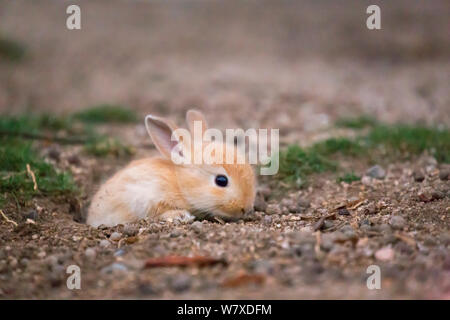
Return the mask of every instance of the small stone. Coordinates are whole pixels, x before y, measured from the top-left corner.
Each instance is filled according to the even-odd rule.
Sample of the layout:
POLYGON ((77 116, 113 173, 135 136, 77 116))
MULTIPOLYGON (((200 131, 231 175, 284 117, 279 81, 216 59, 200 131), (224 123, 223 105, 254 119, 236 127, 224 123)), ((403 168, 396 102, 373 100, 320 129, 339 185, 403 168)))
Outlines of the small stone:
POLYGON ((272 222, 272 217, 268 215, 265 215, 264 218, 264 224, 270 225, 272 222))
POLYGON ((419 192, 418 195, 419 200, 423 202, 429 202, 433 201, 433 197, 432 193, 427 191, 428 190, 423 190, 419 192))
POLYGON ((264 199, 266 199, 270 196, 271 192, 271 189, 269 187, 265 186, 260 186, 258 189, 257 193, 263 196, 264 199))
POLYGON ((59 148, 54 146, 53 146, 49 148, 47 152, 48 157, 58 162, 60 160, 60 156, 61 152, 59 148))
POLYGON ((390 261, 394 258, 395 254, 394 250, 392 248, 388 247, 385 247, 380 249, 375 252, 375 257, 377 260, 384 261, 390 261))
POLYGON ((364 208, 364 213, 370 215, 376 214, 377 213, 377 209, 375 205, 376 204, 371 203, 370 204, 365 207, 367 208, 364 208))
POLYGON ((196 221, 191 224, 191 228, 197 233, 201 233, 203 230, 203 223, 199 221, 196 221))
POLYGON ((330 220, 325 220, 322 228, 324 229, 328 229, 334 226, 334 222, 330 220))
POLYGON ((106 248, 110 246, 110 242, 108 240, 104 239, 103 239, 99 242, 99 246, 103 248, 106 248))
POLYGON ((28 265, 29 261, 30 260, 26 258, 22 258, 20 261, 20 265, 23 267, 26 267, 28 265))
POLYGON ((263 196, 259 194, 258 194, 255 199, 254 207, 255 211, 265 212, 263 211, 265 211, 267 207, 267 203, 265 201, 263 196))
POLYGON ((431 194, 433 200, 439 200, 445 198, 445 194, 442 192, 438 190, 434 190, 431 194))
POLYGON ((280 215, 282 214, 282 210, 281 210, 279 205, 275 204, 269 204, 267 207, 266 212, 267 214, 272 215, 280 215))
POLYGON ((114 256, 117 257, 122 256, 127 252, 122 248, 119 249, 114 252, 114 256))
POLYGON ((177 276, 173 279, 172 280, 170 284, 171 288, 176 292, 182 292, 187 290, 191 287, 192 281, 190 276, 182 274, 177 276))
POLYGON ((298 198, 297 205, 298 207, 304 209, 306 209, 310 207, 310 202, 308 200, 301 198, 299 200, 298 198))
POLYGON ((372 178, 368 176, 363 176, 361 179, 361 183, 366 186, 371 186, 372 184, 372 178))
POLYGON ((390 225, 385 223, 380 225, 375 228, 381 233, 385 234, 389 234, 392 233, 392 229, 390 225))
POLYGON ((350 212, 345 208, 342 208, 338 209, 338 214, 341 215, 345 215, 343 216, 350 215, 350 212))
POLYGON ((75 154, 71 155, 67 158, 67 160, 68 162, 73 165, 79 166, 81 164, 81 160, 79 156, 75 154))
POLYGON ((39 215, 37 211, 35 210, 32 210, 28 211, 23 215, 25 219, 30 219, 36 221, 38 219, 39 215))
POLYGON ((112 264, 105 267, 101 269, 101 273, 107 273, 105 274, 111 273, 122 272, 126 272, 128 271, 128 267, 123 264, 119 263, 112 263, 112 264))
POLYGON ((386 173, 385 171, 381 166, 377 165, 374 166, 370 168, 366 171, 366 175, 372 178, 379 179, 384 179, 385 175, 386 177, 386 173))
POLYGON ((423 182, 425 178, 425 176, 421 170, 417 170, 413 172, 413 177, 416 182, 423 182))
POLYGON ((175 238, 180 236, 181 234, 181 232, 177 230, 175 230, 171 232, 170 235, 171 238, 175 238))
POLYGON ((389 223, 392 227, 392 228, 397 229, 402 229, 405 227, 406 223, 405 219, 401 216, 395 215, 390 218, 389 223))
POLYGON ((118 241, 122 238, 122 234, 118 232, 113 232, 110 237, 110 240, 114 241, 118 241))
POLYGON ((123 229, 123 233, 127 236, 135 236, 139 231, 139 227, 135 225, 131 224, 126 224, 123 229))
POLYGON ((443 181, 445 181, 450 180, 450 169, 445 169, 441 170, 439 174, 439 178, 443 181))
POLYGON ((89 259, 95 259, 96 255, 96 250, 93 248, 87 248, 85 251, 85 256, 89 259))

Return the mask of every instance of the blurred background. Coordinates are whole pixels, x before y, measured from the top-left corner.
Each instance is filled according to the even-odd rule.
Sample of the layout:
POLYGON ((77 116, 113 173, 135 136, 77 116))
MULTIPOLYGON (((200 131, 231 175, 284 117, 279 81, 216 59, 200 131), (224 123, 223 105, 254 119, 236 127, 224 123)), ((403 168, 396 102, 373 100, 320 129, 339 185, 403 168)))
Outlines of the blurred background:
POLYGON ((450 121, 450 2, 445 0, 419 1, 287 1, 249 0, 245 1, 189 0, 178 1, 140 0, 77 1, 49 0, 0 0, 0 112, 47 111, 67 113, 101 103, 121 104, 145 114, 149 112, 181 118, 185 110, 192 107, 203 109, 217 126, 269 126, 281 128, 282 135, 296 130, 309 131, 331 124, 337 117, 358 114, 368 114, 389 122, 404 122, 448 125, 450 121), (67 30, 66 25, 66 7, 77 3, 81 9, 82 30, 67 30), (366 7, 377 3, 381 8, 381 30, 367 30, 366 25, 366 7))

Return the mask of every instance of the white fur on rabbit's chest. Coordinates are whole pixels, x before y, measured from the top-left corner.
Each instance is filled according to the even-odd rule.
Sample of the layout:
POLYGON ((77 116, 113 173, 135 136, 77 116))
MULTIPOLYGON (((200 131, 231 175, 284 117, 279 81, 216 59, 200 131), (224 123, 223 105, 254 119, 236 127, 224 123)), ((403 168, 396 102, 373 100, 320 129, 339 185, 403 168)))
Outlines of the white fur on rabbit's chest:
POLYGON ((129 212, 131 212, 139 219, 145 218, 160 202, 164 201, 164 195, 160 187, 159 181, 156 179, 149 181, 141 181, 137 183, 131 183, 124 186, 124 190, 121 196, 123 200, 127 205, 129 212))
POLYGON ((132 167, 124 170, 115 176, 101 187, 99 191, 94 197, 88 218, 88 224, 95 226, 103 224, 108 226, 135 221, 146 217, 157 208, 160 203, 166 202, 167 190, 161 184, 164 182, 157 176, 143 172, 137 168, 132 167))

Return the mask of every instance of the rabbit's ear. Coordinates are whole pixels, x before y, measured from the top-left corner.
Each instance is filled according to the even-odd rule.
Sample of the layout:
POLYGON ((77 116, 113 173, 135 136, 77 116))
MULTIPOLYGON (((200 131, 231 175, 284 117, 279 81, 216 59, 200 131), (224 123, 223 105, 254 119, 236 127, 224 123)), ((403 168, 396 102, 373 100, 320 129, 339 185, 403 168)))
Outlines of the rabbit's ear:
POLYGON ((158 117, 151 115, 146 115, 145 122, 146 128, 153 142, 161 154, 167 158, 171 159, 171 153, 174 149, 180 142, 173 134, 177 128, 174 123, 168 120, 158 117))
POLYGON ((186 116, 186 121, 190 131, 193 136, 195 136, 194 132, 194 128, 196 128, 195 124, 197 123, 197 128, 201 128, 201 136, 202 138, 205 132, 208 128, 207 122, 204 115, 199 111, 191 109, 187 111, 186 116), (201 127, 199 127, 199 124, 201 124, 201 127))

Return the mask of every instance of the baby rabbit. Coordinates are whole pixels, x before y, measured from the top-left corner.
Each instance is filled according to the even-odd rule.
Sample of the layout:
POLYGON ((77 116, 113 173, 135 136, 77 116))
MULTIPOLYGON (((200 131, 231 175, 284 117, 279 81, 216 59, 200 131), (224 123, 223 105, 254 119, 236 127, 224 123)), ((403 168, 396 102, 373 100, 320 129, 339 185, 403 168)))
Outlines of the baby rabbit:
MULTIPOLYGON (((203 164, 178 164, 173 161, 171 155, 174 148, 178 143, 192 151, 192 145, 179 139, 174 141, 170 138, 176 127, 171 121, 148 114, 145 121, 147 130, 156 147, 162 156, 134 161, 103 184, 95 195, 88 210, 87 223, 95 228, 101 225, 112 226, 131 222, 148 217, 166 219, 192 220, 196 217, 200 218, 216 216, 226 219, 235 219, 252 210, 255 197, 255 177, 252 167, 246 162, 242 164, 237 162, 235 157, 231 164, 220 161, 221 163, 203 164)), ((207 123, 202 113, 190 109, 185 116, 192 136, 194 136, 194 122, 201 124, 200 128, 202 135, 207 129, 207 123)), ((226 151, 234 150, 237 155, 237 148, 222 143, 224 160, 226 156, 226 151)), ((194 155, 196 150, 190 153, 194 155)))

